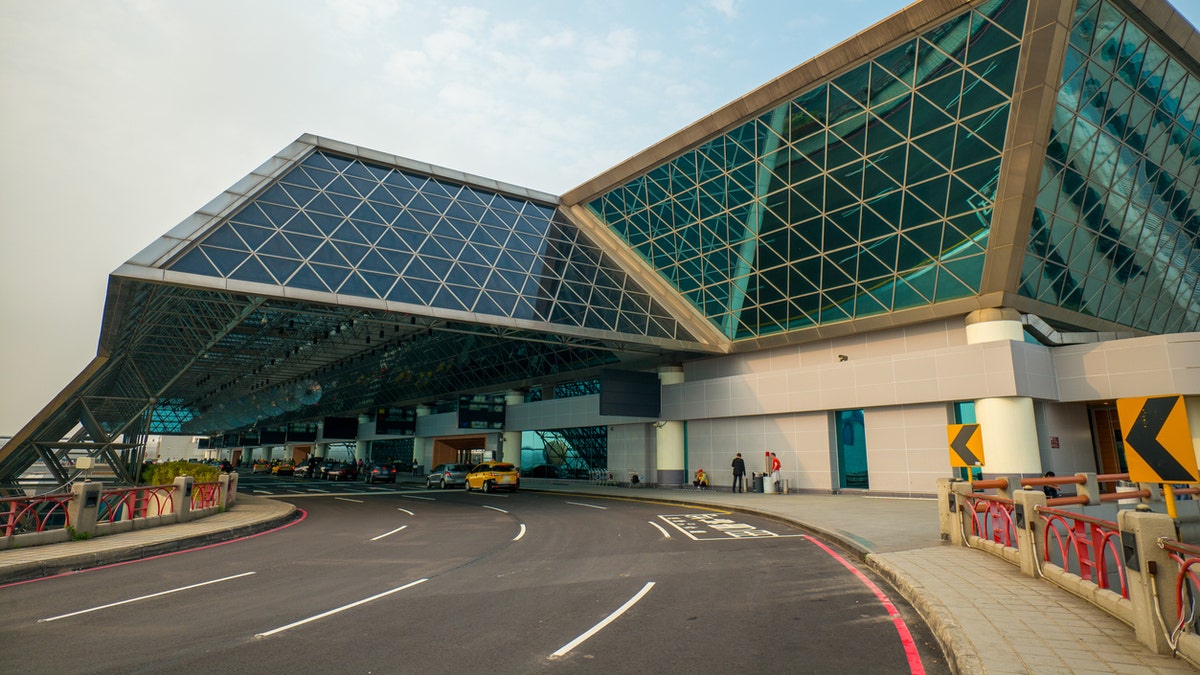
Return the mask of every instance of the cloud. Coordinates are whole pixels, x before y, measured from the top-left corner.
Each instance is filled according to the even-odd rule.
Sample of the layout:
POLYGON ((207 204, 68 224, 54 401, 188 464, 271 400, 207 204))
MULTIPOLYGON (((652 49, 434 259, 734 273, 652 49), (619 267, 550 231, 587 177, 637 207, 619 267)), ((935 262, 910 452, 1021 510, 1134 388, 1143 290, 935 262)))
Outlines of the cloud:
POLYGON ((710 6, 721 14, 729 18, 736 18, 741 4, 740 0, 709 0, 710 6))
POLYGON ((390 80, 398 84, 416 88, 429 80, 427 72, 430 59, 424 52, 413 50, 400 50, 393 53, 387 63, 386 72, 390 80))
POLYGON ((400 8, 400 0, 327 0, 327 5, 332 12, 336 23, 342 28, 349 31, 359 31, 385 21, 397 13, 400 8))
POLYGON ((638 38, 637 33, 631 29, 615 29, 598 39, 589 40, 585 45, 584 51, 587 55, 589 66, 596 69, 617 69, 631 62, 636 58, 638 38))

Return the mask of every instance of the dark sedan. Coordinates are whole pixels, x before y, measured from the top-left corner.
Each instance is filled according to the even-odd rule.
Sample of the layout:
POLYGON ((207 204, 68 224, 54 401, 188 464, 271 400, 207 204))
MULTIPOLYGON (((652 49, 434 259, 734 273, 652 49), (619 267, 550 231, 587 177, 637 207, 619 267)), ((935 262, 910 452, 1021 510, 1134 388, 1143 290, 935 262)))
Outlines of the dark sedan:
POLYGON ((348 462, 344 463, 340 463, 330 468, 325 472, 324 477, 329 480, 337 481, 344 480, 356 480, 358 477, 358 470, 356 464, 348 462))
POLYGON ((396 482, 396 474, 390 464, 374 464, 365 466, 362 476, 363 481, 370 484, 378 482, 396 482))

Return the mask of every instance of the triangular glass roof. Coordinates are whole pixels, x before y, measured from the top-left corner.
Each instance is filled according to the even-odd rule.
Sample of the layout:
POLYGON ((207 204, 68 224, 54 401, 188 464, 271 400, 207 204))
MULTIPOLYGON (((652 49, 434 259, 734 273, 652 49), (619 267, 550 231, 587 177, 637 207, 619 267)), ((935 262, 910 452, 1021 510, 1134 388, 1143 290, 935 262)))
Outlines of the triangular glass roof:
POLYGON ((328 294, 330 304, 358 299, 454 313, 464 319, 550 323, 560 329, 627 333, 657 340, 692 340, 680 323, 602 250, 579 231, 555 205, 343 155, 318 148, 284 172, 220 222, 207 229, 161 267, 170 272, 271 286, 286 296, 290 288, 328 294), (592 293, 597 282, 605 286, 603 293, 592 293))

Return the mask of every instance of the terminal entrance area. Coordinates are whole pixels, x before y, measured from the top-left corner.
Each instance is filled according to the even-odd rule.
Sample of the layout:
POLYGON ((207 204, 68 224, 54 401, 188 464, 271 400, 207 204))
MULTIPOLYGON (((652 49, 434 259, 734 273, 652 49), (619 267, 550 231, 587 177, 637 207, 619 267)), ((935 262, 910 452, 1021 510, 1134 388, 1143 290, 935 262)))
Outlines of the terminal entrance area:
POLYGON ((486 448, 486 436, 451 437, 434 439, 432 443, 432 453, 427 465, 434 466, 441 464, 467 464, 474 465, 491 458, 491 453, 486 448))

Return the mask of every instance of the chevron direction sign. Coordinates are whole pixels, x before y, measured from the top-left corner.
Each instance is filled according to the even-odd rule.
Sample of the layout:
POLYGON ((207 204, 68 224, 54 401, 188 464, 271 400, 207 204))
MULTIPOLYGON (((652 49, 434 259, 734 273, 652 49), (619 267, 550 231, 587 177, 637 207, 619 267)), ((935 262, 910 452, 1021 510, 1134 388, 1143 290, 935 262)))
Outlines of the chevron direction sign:
POLYGON ((982 435, 980 424, 953 424, 947 426, 950 455, 950 463, 952 467, 975 467, 984 465, 984 457, 982 435))
POLYGON ((1166 483, 1192 483, 1200 481, 1184 400, 1181 395, 1118 399, 1117 408, 1130 478, 1133 482, 1166 483))

